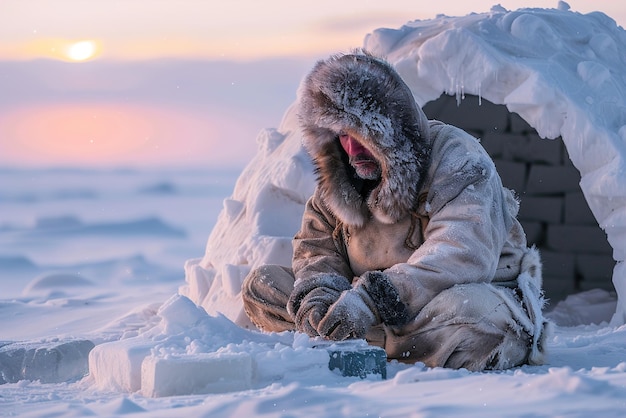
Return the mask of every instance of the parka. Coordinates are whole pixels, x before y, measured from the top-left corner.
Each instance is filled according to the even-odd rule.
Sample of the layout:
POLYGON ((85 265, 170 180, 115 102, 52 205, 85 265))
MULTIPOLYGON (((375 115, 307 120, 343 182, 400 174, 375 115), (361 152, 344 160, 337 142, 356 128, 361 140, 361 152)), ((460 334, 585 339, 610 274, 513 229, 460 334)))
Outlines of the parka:
POLYGON ((459 128, 436 121, 428 121, 408 87, 388 63, 360 50, 351 55, 338 56, 319 63, 305 80, 299 92, 301 105, 300 116, 303 129, 303 144, 313 159, 316 169, 318 185, 305 207, 301 228, 294 238, 293 270, 296 282, 288 307, 298 327, 298 311, 305 296, 321 286, 340 292, 356 284, 362 275, 372 271, 383 272, 385 280, 378 290, 383 293, 377 312, 377 323, 397 325, 410 321, 430 301, 446 288, 469 283, 488 283, 500 288, 517 324, 533 337, 530 362, 540 363, 547 324, 540 311, 543 307, 541 265, 538 250, 528 247, 523 229, 516 218, 519 204, 512 191, 504 187, 493 162, 478 140, 459 128), (382 174, 379 181, 362 180, 356 176, 338 142, 338 135, 349 133, 367 147, 380 163, 382 174))

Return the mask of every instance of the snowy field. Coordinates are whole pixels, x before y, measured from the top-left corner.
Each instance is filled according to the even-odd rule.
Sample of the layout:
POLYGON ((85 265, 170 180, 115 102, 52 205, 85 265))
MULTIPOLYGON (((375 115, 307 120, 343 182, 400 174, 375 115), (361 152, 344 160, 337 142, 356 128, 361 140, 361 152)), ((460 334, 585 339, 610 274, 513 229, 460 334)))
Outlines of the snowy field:
MULTIPOLYGON (((223 358, 246 351, 258 365, 254 376, 212 386, 211 393, 155 397, 138 390, 106 389, 91 376, 53 384, 26 380, 0 385, 0 415, 5 416, 146 416, 375 416, 622 416, 626 411, 626 329, 600 324, 558 328, 550 341, 551 354, 547 365, 500 372, 474 373, 389 363, 386 381, 374 374, 365 378, 343 377, 327 368, 328 355, 301 335, 265 335, 241 329, 224 317, 210 316, 176 293, 184 281, 183 263, 189 257, 203 254, 205 241, 239 173, 200 171, 80 171, 72 170, 24 171, 4 170, 0 172, 0 194, 2 201, 2 222, 0 229, 1 340, 40 343, 83 338, 98 344, 143 337, 159 350, 167 349, 171 358, 192 346, 196 353, 220 350, 223 358)), ((602 292, 590 292, 559 311, 571 321, 570 309, 582 320, 609 321, 616 303, 602 292)), ((188 370, 184 378, 193 379, 197 371, 188 370)), ((161 388, 172 389, 161 381, 161 388)), ((110 365, 115 368, 118 357, 110 365)))
POLYGON ((379 30, 365 40, 369 49, 388 56, 407 81, 421 104, 442 94, 474 94, 516 111, 545 137, 562 136, 575 166, 581 171, 581 187, 615 251, 618 262, 614 277, 620 300, 598 289, 571 297, 547 315, 557 324, 548 340, 549 354, 545 365, 478 373, 388 362, 385 380, 377 372, 354 378, 329 369, 329 350, 343 350, 345 345, 325 346, 298 333, 264 334, 246 328, 238 293, 242 278, 256 264, 289 260, 291 235, 297 230, 300 211, 315 182, 310 163, 302 150, 293 107, 287 111, 279 128, 263 130, 257 140, 258 153, 244 170, 149 171, 145 170, 0 170, 0 361, 3 371, 0 387, 0 415, 41 417, 92 416, 132 416, 403 417, 475 416, 479 417, 626 416, 626 281, 624 265, 626 220, 626 131, 623 111, 626 107, 626 34, 603 14, 578 15, 560 1, 558 9, 509 12, 496 7, 489 13, 413 23, 399 30, 379 30))

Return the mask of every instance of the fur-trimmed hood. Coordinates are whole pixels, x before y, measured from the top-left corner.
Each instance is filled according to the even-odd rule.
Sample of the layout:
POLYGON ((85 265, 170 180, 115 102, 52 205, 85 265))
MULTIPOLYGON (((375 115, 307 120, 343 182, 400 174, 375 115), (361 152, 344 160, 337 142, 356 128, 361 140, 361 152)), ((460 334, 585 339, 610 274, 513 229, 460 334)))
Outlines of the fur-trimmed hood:
POLYGON ((344 223, 356 226, 362 226, 372 214, 383 223, 395 223, 417 208, 417 199, 429 159, 430 142, 427 117, 416 103, 409 88, 390 64, 364 51, 358 50, 351 54, 337 55, 318 62, 303 82, 299 90, 300 120, 303 133, 303 145, 314 160, 318 177, 318 187, 329 210, 344 223), (351 134, 371 151, 381 165, 382 176, 380 181, 370 185, 356 177, 352 168, 349 164, 338 140, 340 132, 351 134))

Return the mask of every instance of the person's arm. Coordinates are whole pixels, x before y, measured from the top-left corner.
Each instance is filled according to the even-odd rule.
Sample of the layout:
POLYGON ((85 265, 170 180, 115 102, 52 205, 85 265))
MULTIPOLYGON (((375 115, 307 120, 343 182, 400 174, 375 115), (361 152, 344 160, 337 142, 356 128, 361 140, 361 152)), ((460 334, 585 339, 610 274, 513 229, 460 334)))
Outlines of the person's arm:
POLYGON ((298 330, 312 336, 319 336, 318 327, 319 323, 327 312, 330 306, 335 303, 343 292, 352 288, 351 283, 354 275, 345 257, 344 252, 334 237, 337 222, 335 218, 320 202, 318 191, 309 200, 306 205, 300 230, 296 235, 293 241, 294 252, 292 266, 296 280, 288 305, 288 311, 293 318, 298 330))
POLYGON ((339 244, 334 236, 337 225, 337 221, 330 211, 324 207, 319 197, 318 191, 306 204, 301 226, 293 241, 293 254, 292 267, 297 281, 307 280, 313 277, 334 276, 341 276, 351 282, 354 275, 346 258, 345 251, 339 244))
MULTIPOLYGON (((450 127, 439 134, 448 133, 446 139, 438 141, 439 147, 435 146, 433 159, 429 174, 429 187, 426 208, 429 221, 424 231, 424 242, 405 263, 398 264, 384 271, 378 281, 395 291, 408 318, 414 317, 438 293, 457 284, 483 282, 490 282, 494 275, 510 223, 509 215, 504 199, 502 185, 491 159, 475 140, 462 132, 450 127)), ((373 299, 378 307, 385 306, 393 311, 389 298, 372 294, 373 299)), ((356 283, 372 281, 365 275, 356 283)))

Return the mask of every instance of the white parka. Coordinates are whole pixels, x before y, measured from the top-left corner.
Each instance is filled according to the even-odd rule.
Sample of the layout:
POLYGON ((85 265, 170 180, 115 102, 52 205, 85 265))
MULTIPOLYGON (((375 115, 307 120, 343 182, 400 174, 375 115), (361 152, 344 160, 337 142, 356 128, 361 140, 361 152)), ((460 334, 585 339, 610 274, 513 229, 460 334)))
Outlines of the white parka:
POLYGON ((318 175, 318 187, 306 206, 301 228, 294 240, 293 268, 297 283, 289 307, 295 317, 303 298, 316 287, 327 286, 338 291, 345 290, 346 282, 338 283, 337 277, 345 277, 350 284, 368 271, 383 271, 411 317, 415 317, 426 304, 442 291, 459 284, 484 282, 515 290, 502 293, 516 320, 534 338, 529 362, 540 362, 545 324, 542 316, 541 267, 538 252, 528 247, 522 227, 517 220, 518 204, 511 191, 503 187, 492 160, 476 139, 460 129, 435 121, 428 121, 414 100, 409 89, 388 64, 365 53, 348 56, 341 56, 319 63, 303 84, 300 93, 304 144, 315 162, 318 175), (344 131, 359 139, 381 163, 382 180, 372 183, 358 179, 347 162, 336 138, 344 131))

